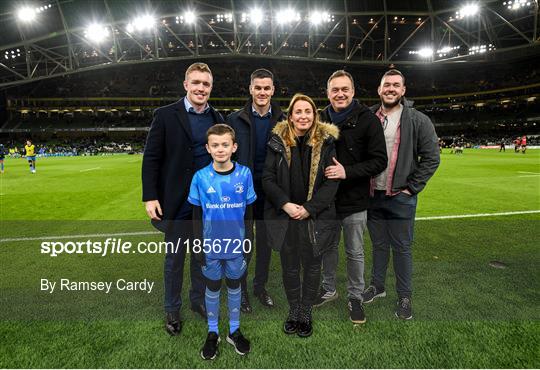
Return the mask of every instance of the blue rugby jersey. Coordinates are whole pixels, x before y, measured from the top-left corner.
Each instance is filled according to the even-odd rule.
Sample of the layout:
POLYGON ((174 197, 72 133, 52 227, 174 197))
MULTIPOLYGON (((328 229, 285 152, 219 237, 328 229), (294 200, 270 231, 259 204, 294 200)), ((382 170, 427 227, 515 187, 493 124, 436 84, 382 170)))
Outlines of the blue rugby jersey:
POLYGON ((232 240, 244 241, 245 231, 244 217, 247 205, 252 204, 256 199, 251 172, 249 168, 234 162, 233 172, 226 174, 221 174, 215 171, 211 162, 209 165, 196 172, 192 180, 188 200, 191 204, 202 207, 203 231, 203 238, 210 240, 209 244, 216 247, 209 248, 205 251, 207 258, 222 259, 229 259, 238 257, 242 251, 242 246, 238 247, 238 243, 232 240), (221 245, 221 250, 217 252, 217 242, 221 245), (231 240, 228 245, 227 240, 231 240))

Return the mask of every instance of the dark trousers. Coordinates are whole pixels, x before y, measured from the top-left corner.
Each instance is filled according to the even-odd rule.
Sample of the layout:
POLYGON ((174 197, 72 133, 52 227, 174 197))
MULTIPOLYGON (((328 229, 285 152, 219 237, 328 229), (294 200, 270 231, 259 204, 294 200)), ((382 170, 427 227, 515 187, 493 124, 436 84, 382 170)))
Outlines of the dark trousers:
MULTIPOLYGON (((164 303, 165 312, 175 312, 179 311, 182 305, 182 300, 181 295, 183 282, 184 266, 187 248, 184 242, 189 239, 189 245, 192 246, 193 242, 193 229, 191 220, 174 221, 174 226, 165 235, 165 241, 173 243, 175 248, 180 237, 179 248, 175 251, 168 251, 165 257, 164 268, 164 288, 165 292, 164 303)), ((200 263, 195 259, 193 253, 189 253, 190 257, 190 268, 191 288, 189 292, 189 297, 191 304, 204 304, 205 292, 206 286, 200 263)))
POLYGON ((303 220, 301 221, 290 221, 285 244, 280 252, 284 287, 288 302, 290 306, 298 304, 302 304, 306 306, 312 306, 317 297, 321 272, 321 256, 315 257, 313 253, 313 248, 309 240, 307 221, 303 220), (301 267, 303 270, 301 279, 301 267))
MULTIPOLYGON (((265 199, 261 189, 261 191, 257 191, 258 197, 253 206, 253 215, 255 220, 254 224, 255 228, 255 246, 254 250, 255 256, 255 275, 253 281, 253 288, 254 294, 257 294, 264 290, 268 280, 272 249, 267 242, 267 233, 266 226, 264 222, 264 207, 265 199)), ((247 291, 247 279, 248 271, 247 268, 245 273, 241 280, 242 291, 247 291)), ((253 253, 249 255, 247 262, 249 264, 253 253)))
POLYGON ((412 247, 415 215, 417 203, 417 195, 410 196, 403 193, 393 196, 386 196, 384 191, 376 191, 370 202, 367 224, 373 247, 373 264, 371 280, 371 284, 380 289, 384 288, 387 269, 390 257, 390 251, 392 251, 393 265, 396 278, 396 289, 399 298, 406 297, 410 298, 412 294, 412 247))

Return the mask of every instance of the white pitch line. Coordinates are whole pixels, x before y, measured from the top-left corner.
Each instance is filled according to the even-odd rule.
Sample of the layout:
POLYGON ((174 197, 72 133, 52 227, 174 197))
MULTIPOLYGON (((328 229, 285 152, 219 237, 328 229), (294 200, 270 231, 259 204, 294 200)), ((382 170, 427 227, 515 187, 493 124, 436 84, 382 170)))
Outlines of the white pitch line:
POLYGON ((540 175, 540 173, 536 172, 520 171, 518 171, 518 173, 529 174, 531 174, 540 175))
POLYGON ((487 213, 471 214, 457 215, 437 216, 423 217, 419 217, 415 220, 431 220, 452 219, 473 218, 488 217, 499 216, 514 215, 529 214, 533 214, 540 213, 540 210, 530 210, 528 211, 515 211, 509 212, 487 213))
POLYGON ((101 169, 101 167, 94 167, 96 168, 92 168, 80 170, 80 172, 85 172, 95 170, 101 169))
POLYGON ((89 238, 108 237, 131 236, 144 236, 148 235, 161 234, 161 232, 156 231, 154 232, 134 232, 122 233, 100 234, 84 234, 72 235, 52 236, 30 237, 12 238, 8 238, 0 239, 0 243, 9 242, 27 241, 44 240, 53 239, 57 240, 64 239, 72 239, 89 238))
POLYGON ((540 174, 534 174, 532 175, 524 175, 518 176, 518 178, 522 178, 533 177, 539 177, 540 175, 540 174))
MULTIPOLYGON (((53 239, 59 240, 62 239, 75 239, 97 237, 108 237, 131 236, 143 236, 161 234, 159 231, 152 231, 148 232, 134 232, 122 233, 100 234, 83 234, 73 235, 51 236, 32 237, 12 238, 8 238, 0 239, 0 243, 10 242, 44 240, 53 239)), ((469 218, 474 218, 511 215, 530 214, 540 213, 540 210, 531 210, 527 211, 517 211, 509 212, 487 213, 459 215, 436 216, 424 217, 419 217, 415 219, 420 221, 429 220, 454 219, 469 218)))

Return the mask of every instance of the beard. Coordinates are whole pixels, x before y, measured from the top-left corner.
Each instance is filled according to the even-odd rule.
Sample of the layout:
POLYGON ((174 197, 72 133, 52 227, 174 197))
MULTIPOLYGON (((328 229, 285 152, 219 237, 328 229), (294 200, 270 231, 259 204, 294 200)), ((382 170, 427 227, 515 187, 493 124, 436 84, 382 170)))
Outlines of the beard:
POLYGON ((388 103, 383 99, 381 99, 383 107, 386 109, 388 109, 393 108, 399 104, 400 104, 401 98, 401 97, 397 99, 395 99, 395 101, 388 103))

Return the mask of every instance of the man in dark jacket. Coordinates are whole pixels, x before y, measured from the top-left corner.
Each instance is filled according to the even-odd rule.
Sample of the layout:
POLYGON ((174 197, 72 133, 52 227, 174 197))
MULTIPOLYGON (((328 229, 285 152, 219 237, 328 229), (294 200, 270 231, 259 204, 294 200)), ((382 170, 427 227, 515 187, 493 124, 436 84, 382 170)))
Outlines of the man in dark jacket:
MULTIPOLYGON (((341 180, 336 197, 336 211, 341 222, 339 236, 343 227, 348 282, 347 286, 349 315, 352 322, 358 324, 366 322, 362 301, 362 294, 364 290, 364 244, 363 235, 366 228, 367 212, 371 178, 385 169, 387 160, 383 129, 375 116, 369 109, 353 99, 355 90, 352 76, 347 71, 339 70, 330 75, 327 85, 327 94, 331 104, 325 108, 321 114, 321 120, 331 122, 339 127, 342 136, 336 142, 337 157, 334 161, 334 165, 327 167, 325 173, 328 178, 341 180)), ((321 292, 315 306, 319 306, 337 298, 336 281, 336 272, 338 264, 338 239, 334 246, 323 255, 323 275, 321 292)))
POLYGON ((388 165, 386 170, 373 179, 374 192, 368 212, 368 227, 373 246, 373 266, 370 286, 364 293, 364 302, 368 303, 379 297, 386 297, 385 284, 386 272, 390 256, 390 249, 392 251, 398 301, 395 315, 399 318, 407 320, 412 318, 412 245, 414 224, 418 193, 423 190, 427 182, 435 172, 440 162, 438 139, 433 124, 427 116, 413 108, 411 103, 404 98, 405 90, 405 78, 399 71, 392 69, 385 73, 378 88, 381 104, 371 107, 383 125, 388 155, 388 165))
MULTIPOLYGON (((191 216, 193 211, 187 199, 193 174, 210 163, 211 159, 205 147, 207 129, 217 123, 223 122, 221 115, 207 104, 212 87, 212 73, 205 63, 193 63, 186 71, 183 85, 186 91, 186 96, 178 102, 159 108, 154 112, 154 116, 148 135, 145 147, 142 166, 142 188, 146 211, 154 226, 165 233, 165 241, 175 246, 167 251, 164 267, 164 281, 166 322, 165 327, 169 334, 178 335, 182 328, 179 312, 182 303, 181 294, 186 246, 185 241, 189 240, 192 234, 191 216)), ((191 252, 190 264, 191 284, 190 298, 191 309, 206 318, 206 311, 204 306, 205 286, 200 264, 191 252)))
MULTIPOLYGON (((227 123, 235 130, 238 146, 235 159, 241 164, 249 167, 253 173, 254 185, 258 200, 253 204, 253 213, 255 218, 256 238, 255 242, 256 254, 255 276, 253 280, 253 288, 254 294, 264 307, 274 307, 274 302, 265 287, 268 279, 271 256, 271 247, 267 242, 266 227, 263 221, 265 198, 262 186, 262 176, 266 155, 268 141, 272 130, 278 121, 283 120, 284 116, 278 104, 271 101, 274 91, 273 74, 265 69, 257 69, 251 75, 249 89, 251 96, 245 107, 230 115, 227 119, 227 123)), ((242 281, 242 299, 241 310, 246 313, 252 311, 247 292, 247 269, 242 281)))

